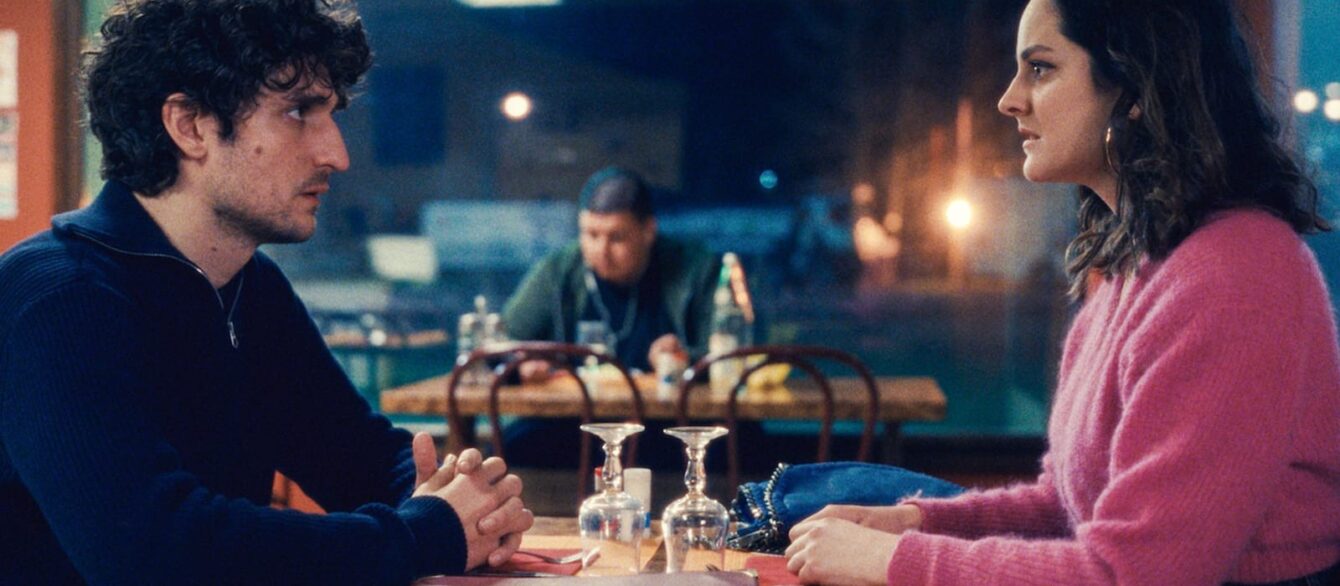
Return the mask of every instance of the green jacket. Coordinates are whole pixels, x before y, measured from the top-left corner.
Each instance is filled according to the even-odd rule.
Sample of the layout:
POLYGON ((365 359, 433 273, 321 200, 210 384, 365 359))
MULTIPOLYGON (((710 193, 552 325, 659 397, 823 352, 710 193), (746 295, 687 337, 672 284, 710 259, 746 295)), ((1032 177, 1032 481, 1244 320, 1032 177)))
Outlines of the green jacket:
MULTIPOLYGON (((578 244, 574 242, 550 254, 530 270, 503 309, 503 318, 511 338, 521 340, 574 341, 577 318, 584 312, 588 299, 583 277, 584 267, 578 244)), ((658 235, 652 249, 647 270, 656 271, 661 285, 660 297, 673 324, 674 332, 695 358, 706 352, 713 307, 713 294, 720 269, 720 260, 703 246, 658 235)))

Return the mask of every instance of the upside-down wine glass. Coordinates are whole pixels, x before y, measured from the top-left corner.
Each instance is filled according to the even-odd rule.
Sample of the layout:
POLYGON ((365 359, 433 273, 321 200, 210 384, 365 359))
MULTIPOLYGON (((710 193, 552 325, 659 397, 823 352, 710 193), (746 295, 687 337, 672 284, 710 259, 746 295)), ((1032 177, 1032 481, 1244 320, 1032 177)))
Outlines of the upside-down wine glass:
POLYGON ((623 491, 623 476, 620 458, 622 443, 626 438, 644 430, 644 425, 629 423, 597 423, 580 425, 582 430, 598 436, 604 443, 606 458, 602 471, 603 490, 583 501, 579 511, 579 522, 584 558, 584 576, 628 575, 637 574, 641 567, 640 550, 646 507, 640 500, 623 491))
POLYGON ((687 467, 684 478, 688 493, 668 506, 662 514, 662 531, 667 553, 666 573, 707 569, 707 566, 724 567, 725 542, 729 525, 727 508, 704 494, 706 482, 705 459, 706 447, 711 441, 728 433, 726 427, 672 427, 664 432, 681 440, 686 445, 687 467))

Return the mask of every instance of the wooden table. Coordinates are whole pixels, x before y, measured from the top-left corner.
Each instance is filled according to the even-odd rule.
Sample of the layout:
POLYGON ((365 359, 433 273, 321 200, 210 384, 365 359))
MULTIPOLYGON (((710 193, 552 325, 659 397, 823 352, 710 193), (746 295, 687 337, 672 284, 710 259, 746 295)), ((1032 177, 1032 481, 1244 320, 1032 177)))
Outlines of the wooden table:
MULTIPOLYGON (((581 543, 576 519, 569 517, 537 517, 534 526, 523 537, 522 549, 581 549, 581 543)), ((660 520, 653 520, 651 534, 644 539, 642 548, 643 564, 642 573, 660 573, 665 571, 666 563, 666 550, 660 534, 660 520)), ((745 568, 745 563, 751 552, 727 549, 723 569, 729 570, 741 570, 745 568)), ((696 568, 698 572, 704 568, 696 568)))
MULTIPOLYGON (((579 569, 575 576, 540 577, 531 570, 534 566, 516 565, 516 559, 527 560, 528 556, 515 556, 513 562, 498 568, 483 568, 462 576, 436 576, 423 578, 415 582, 415 586, 440 586, 459 585, 482 586, 521 586, 537 584, 603 584, 609 586, 658 586, 663 584, 717 586, 736 586, 744 584, 758 584, 757 574, 743 568, 752 553, 727 550, 723 564, 725 572, 706 571, 699 569, 671 575, 665 574, 666 552, 658 530, 659 522, 653 522, 653 532, 644 538, 642 544, 642 569, 637 576, 592 578, 579 569)), ((547 550, 551 553, 580 551, 582 547, 575 518, 538 517, 533 528, 524 535, 521 549, 526 550, 547 550)), ((773 580, 764 584, 795 584, 794 576, 780 581, 773 580)))
MULTIPOLYGON (((934 379, 926 377, 876 377, 879 390, 879 418, 885 425, 883 460, 894 463, 898 458, 899 423, 907 421, 938 421, 945 417, 946 398, 934 379)), ((749 390, 738 399, 737 416, 741 421, 788 420, 817 420, 822 418, 822 395, 812 380, 792 378, 783 387, 767 390, 749 390)), ((499 395, 500 414, 541 418, 580 417, 581 397, 577 384, 569 377, 557 377, 545 383, 503 386, 499 395)), ((382 412, 392 414, 447 415, 446 374, 382 392, 379 399, 382 412)), ((834 391, 834 416, 838 421, 864 418, 867 402, 865 388, 858 377, 831 377, 830 383, 834 391)), ((626 417, 634 411, 625 381, 607 376, 593 398, 595 416, 599 418, 626 417)), ((640 374, 634 381, 641 390, 647 419, 672 420, 677 416, 677 396, 656 393, 654 377, 640 374)), ((696 419, 725 419, 728 401, 700 386, 690 395, 689 414, 696 419)), ((462 416, 470 417, 488 414, 488 389, 481 385, 463 386, 458 389, 458 407, 462 416)))
MULTIPOLYGON (((582 549, 577 520, 573 517, 536 517, 534 526, 523 535, 522 549, 582 549)), ((643 572, 650 573, 664 572, 666 561, 666 554, 660 534, 658 521, 653 521, 651 534, 643 538, 641 555, 643 572)))

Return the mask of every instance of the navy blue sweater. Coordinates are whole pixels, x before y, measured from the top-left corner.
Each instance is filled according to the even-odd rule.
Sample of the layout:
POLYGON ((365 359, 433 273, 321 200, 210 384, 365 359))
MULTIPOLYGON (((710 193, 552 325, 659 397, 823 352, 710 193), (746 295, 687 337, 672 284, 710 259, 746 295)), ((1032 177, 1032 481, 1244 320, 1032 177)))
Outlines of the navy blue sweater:
POLYGON ((467 551, 460 521, 444 500, 410 496, 415 478, 408 434, 372 412, 339 369, 286 279, 272 261, 258 252, 220 296, 198 268, 180 254, 125 187, 113 181, 88 209, 56 216, 52 230, 33 237, 0 256, 0 562, 0 583, 197 584, 404 584, 421 575, 462 572, 467 551), (331 514, 320 516, 268 508, 274 471, 293 478, 331 514))

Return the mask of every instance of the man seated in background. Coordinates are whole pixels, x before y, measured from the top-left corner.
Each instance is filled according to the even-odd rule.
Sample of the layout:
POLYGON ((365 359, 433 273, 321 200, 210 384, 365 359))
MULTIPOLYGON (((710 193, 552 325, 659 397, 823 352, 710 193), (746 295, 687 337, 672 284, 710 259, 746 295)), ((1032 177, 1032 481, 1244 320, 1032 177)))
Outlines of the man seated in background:
POLYGON ((53 227, 0 256, 0 574, 0 582, 22 584, 407 584, 417 577, 504 563, 534 520, 520 500, 521 484, 501 460, 469 450, 439 466, 431 439, 396 429, 370 409, 343 374, 280 269, 256 248, 261 244, 306 241, 316 229, 316 209, 332 175, 349 167, 348 153, 333 116, 370 65, 370 52, 360 20, 338 0, 131 0, 117 5, 101 27, 102 45, 90 53, 85 91, 91 128, 102 145, 105 188, 89 208, 54 217, 53 227), (314 515, 270 508, 272 480, 277 470, 294 479, 330 514, 314 515))
MULTIPOLYGON (((706 352, 713 307, 713 294, 720 270, 720 261, 703 246, 658 235, 650 191, 641 176, 622 168, 610 167, 595 173, 584 186, 579 196, 579 240, 552 253, 531 269, 504 307, 503 318, 513 339, 577 342, 578 322, 599 322, 613 345, 612 352, 627 367, 652 372, 658 353, 676 353, 681 364, 706 352)), ((577 419, 523 419, 508 426, 504 433, 505 450, 514 465, 567 467, 577 463, 577 447, 541 438, 577 437, 577 419)), ((644 463, 683 465, 680 450, 654 448, 669 441, 641 442, 639 461, 644 463)), ((522 379, 534 382, 551 376, 547 363, 529 362, 520 366, 522 379)))
MULTIPOLYGON (((595 173, 580 191, 579 240, 552 253, 531 269, 503 309, 503 318, 513 339, 576 342, 578 322, 589 321, 602 323, 613 344, 613 352, 626 367, 652 371, 656 354, 667 351, 684 357, 705 354, 712 311, 712 297, 721 263, 703 246, 658 235, 650 192, 643 178, 632 172, 612 166, 595 173)), ((522 366, 522 377, 531 381, 548 375, 539 362, 522 366)))

